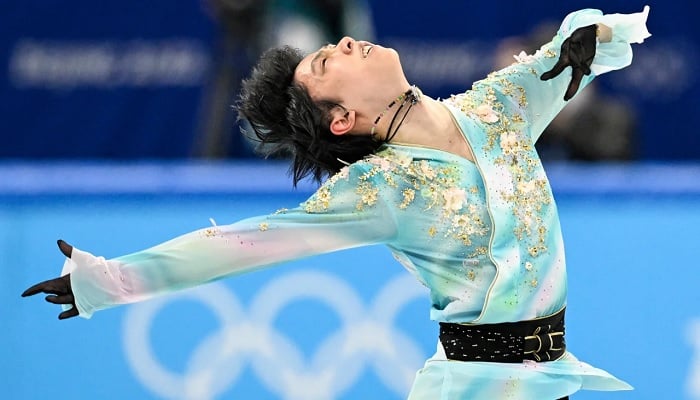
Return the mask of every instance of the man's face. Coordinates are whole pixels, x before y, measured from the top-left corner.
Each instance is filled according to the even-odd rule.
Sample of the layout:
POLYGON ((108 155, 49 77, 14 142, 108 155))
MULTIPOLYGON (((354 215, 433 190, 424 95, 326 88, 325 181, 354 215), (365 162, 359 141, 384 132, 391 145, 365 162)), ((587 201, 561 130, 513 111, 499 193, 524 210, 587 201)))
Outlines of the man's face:
POLYGON ((391 99, 402 92, 408 85, 400 64, 398 54, 394 50, 362 41, 356 41, 349 37, 344 37, 335 45, 328 45, 305 57, 296 68, 294 80, 305 87, 314 100, 329 100, 341 104, 344 108, 356 110, 360 114, 376 116, 391 99))

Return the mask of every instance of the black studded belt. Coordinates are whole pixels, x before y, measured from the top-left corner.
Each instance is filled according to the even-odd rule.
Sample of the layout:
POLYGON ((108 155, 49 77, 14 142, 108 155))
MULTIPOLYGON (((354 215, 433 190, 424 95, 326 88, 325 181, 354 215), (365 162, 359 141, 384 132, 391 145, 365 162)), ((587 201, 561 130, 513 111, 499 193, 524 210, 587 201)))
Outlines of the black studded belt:
POLYGON ((525 321, 493 324, 476 324, 440 323, 440 340, 448 359, 462 361, 479 361, 492 362, 519 363, 525 360, 532 360, 537 362, 555 360, 563 356, 566 350, 564 335, 564 319, 565 309, 552 315, 525 321))

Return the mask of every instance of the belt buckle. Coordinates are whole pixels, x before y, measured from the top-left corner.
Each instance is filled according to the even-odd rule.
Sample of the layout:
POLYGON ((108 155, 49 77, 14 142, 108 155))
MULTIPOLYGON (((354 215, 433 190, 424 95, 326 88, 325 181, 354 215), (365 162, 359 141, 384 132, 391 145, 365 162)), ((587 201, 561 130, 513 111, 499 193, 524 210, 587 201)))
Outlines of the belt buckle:
POLYGON ((564 336, 564 332, 551 332, 551 325, 537 327, 532 334, 524 337, 525 343, 525 349, 523 353, 525 355, 531 354, 537 362, 544 361, 549 361, 553 360, 552 355, 558 355, 554 359, 559 358, 563 353, 565 346, 563 338, 564 336), (536 349, 533 345, 528 345, 528 340, 531 344, 535 340, 537 345, 536 349), (556 339, 558 343, 554 343, 556 339))

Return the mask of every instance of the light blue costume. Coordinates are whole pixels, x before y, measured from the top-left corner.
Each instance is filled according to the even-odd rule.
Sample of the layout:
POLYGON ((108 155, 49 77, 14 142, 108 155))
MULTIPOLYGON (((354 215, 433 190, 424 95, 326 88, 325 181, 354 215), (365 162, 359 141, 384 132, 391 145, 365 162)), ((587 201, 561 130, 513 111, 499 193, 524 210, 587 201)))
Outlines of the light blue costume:
MULTIPOLYGON (((87 318, 95 311, 298 258, 349 248, 382 243, 391 249, 396 259, 430 290, 431 318, 440 322, 491 323, 527 320, 552 314, 565 307, 567 294, 565 257, 558 216, 550 187, 533 143, 566 102, 562 98, 570 79, 568 72, 545 83, 538 78, 555 64, 562 41, 578 28, 599 22, 613 28, 612 42, 598 44, 592 75, 585 77, 582 86, 601 73, 627 66, 632 57, 630 42, 641 42, 649 35, 645 26, 648 8, 641 13, 626 15, 604 15, 598 10, 584 10, 568 15, 554 39, 532 56, 521 54, 515 64, 474 84, 471 90, 443 101, 473 151, 475 162, 436 149, 390 144, 365 159, 344 168, 299 207, 222 226, 199 230, 140 252, 109 260, 75 249, 63 272, 71 272, 72 285, 80 315, 87 318)), ((437 352, 418 373, 409 399, 558 399, 581 389, 622 390, 631 388, 608 373, 579 361, 570 352, 554 362, 499 363, 447 361, 439 343, 437 352)))

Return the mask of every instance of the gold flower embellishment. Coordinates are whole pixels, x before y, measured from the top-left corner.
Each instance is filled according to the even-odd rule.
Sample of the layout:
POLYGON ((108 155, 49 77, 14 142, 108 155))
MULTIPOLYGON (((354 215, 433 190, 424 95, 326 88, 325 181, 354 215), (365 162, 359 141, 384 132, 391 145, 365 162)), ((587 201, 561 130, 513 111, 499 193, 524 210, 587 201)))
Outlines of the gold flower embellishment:
POLYGON ((381 171, 385 172, 389 172, 393 170, 393 166, 391 161, 388 159, 384 157, 375 155, 371 155, 368 160, 369 162, 370 163, 378 167, 381 171))
POLYGON ((529 194, 534 192, 537 188, 537 186, 535 180, 530 180, 528 181, 524 181, 518 182, 517 187, 518 191, 524 194, 529 194))
POLYGON ((338 179, 348 179, 349 175, 349 168, 350 167, 346 166, 342 168, 341 169, 337 174, 338 179))
POLYGON ((483 122, 490 123, 494 123, 498 121, 500 116, 495 112, 490 104, 481 104, 475 109, 475 113, 483 122))
POLYGON ((452 212, 459 211, 463 206, 463 204, 466 198, 466 191, 460 188, 453 187, 446 189, 443 193, 443 197, 445 201, 444 208, 445 212, 452 212))
POLYGON ((428 180, 432 180, 436 178, 437 177, 437 173, 430 165, 426 160, 421 160, 419 164, 419 170, 423 177, 427 179, 428 180))
POLYGON ((517 136, 515 132, 503 132, 500 136, 500 145, 503 150, 505 154, 512 154, 516 152, 518 147, 518 140, 517 136))
POLYGON ((404 168, 406 168, 410 166, 413 160, 412 156, 410 154, 403 152, 397 151, 394 155, 394 159, 397 164, 404 168))
POLYGON ((515 60, 519 63, 529 63, 534 61, 537 59, 534 55, 530 55, 525 52, 526 51, 521 51, 518 55, 514 55, 515 60))

